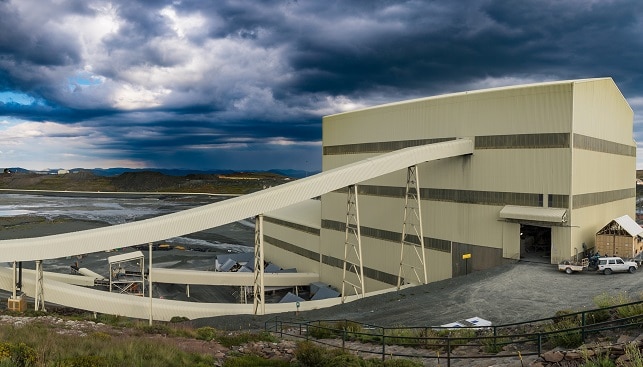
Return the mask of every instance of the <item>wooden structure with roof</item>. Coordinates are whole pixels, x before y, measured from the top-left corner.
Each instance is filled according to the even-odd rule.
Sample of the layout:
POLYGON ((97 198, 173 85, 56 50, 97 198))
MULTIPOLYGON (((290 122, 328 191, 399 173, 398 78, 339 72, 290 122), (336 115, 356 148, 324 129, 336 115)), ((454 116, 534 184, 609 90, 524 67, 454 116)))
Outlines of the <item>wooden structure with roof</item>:
POLYGON ((625 215, 611 221, 596 233, 595 249, 603 256, 618 256, 624 258, 633 258, 643 251, 643 230, 629 215, 625 215))

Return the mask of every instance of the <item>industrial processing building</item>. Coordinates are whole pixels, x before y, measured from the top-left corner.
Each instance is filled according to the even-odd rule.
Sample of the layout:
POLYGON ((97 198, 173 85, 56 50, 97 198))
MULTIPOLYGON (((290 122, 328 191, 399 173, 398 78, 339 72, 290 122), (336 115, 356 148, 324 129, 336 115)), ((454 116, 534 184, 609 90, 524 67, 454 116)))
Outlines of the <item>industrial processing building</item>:
POLYGON ((524 85, 458 93, 399 102, 323 117, 323 172, 403 148, 467 138, 474 142, 474 153, 423 163, 322 195, 318 200, 311 200, 265 214, 263 228, 266 257, 280 266, 320 274, 320 280, 339 288, 346 285, 349 273, 369 292, 389 288, 398 284, 432 282, 495 266, 507 261, 536 256, 547 262, 556 263, 593 248, 596 232, 613 219, 624 215, 635 216, 636 145, 633 139, 633 112, 611 77, 524 85), (345 261, 352 254, 357 255, 357 260, 345 261))

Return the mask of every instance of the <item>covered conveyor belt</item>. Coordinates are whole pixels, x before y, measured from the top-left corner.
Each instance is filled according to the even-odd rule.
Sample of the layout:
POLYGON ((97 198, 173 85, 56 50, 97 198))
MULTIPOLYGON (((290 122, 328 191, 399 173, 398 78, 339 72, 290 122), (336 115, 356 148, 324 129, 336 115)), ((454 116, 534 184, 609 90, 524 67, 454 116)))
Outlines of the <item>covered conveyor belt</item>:
MULTIPOLYGON (((149 318, 151 306, 153 320, 169 321, 173 316, 180 316, 193 319, 226 315, 253 314, 253 304, 188 302, 154 298, 152 303, 146 298, 108 292, 66 284, 62 282, 45 279, 44 284, 47 302, 94 312, 144 319, 149 318)), ((317 301, 311 301, 301 302, 298 309, 294 303, 285 303, 265 304, 266 312, 273 313, 310 310, 332 306, 341 303, 341 298, 333 298, 317 301)), ((12 270, 8 268, 0 268, 0 289, 11 289, 11 276, 12 270)), ((23 291, 26 296, 33 297, 35 290, 35 280, 30 277, 23 280, 23 291)), ((349 300, 357 298, 357 296, 351 296, 349 300)))
POLYGON ((15 239, 0 241, 0 262, 5 262, 52 259, 84 253, 92 253, 148 243, 185 235, 231 223, 260 214, 285 207, 344 187, 380 176, 424 162, 473 153, 473 142, 467 138, 444 142, 401 149, 323 172, 309 177, 246 195, 171 214, 134 222, 88 230, 36 238, 15 239))
MULTIPOLYGON (((36 260, 37 265, 46 260, 86 253, 94 253, 120 248, 150 243, 197 232, 234 222, 292 205, 319 196, 323 194, 425 162, 473 153, 474 143, 469 139, 458 139, 450 141, 401 149, 333 169, 302 179, 250 194, 179 212, 135 222, 70 233, 42 237, 6 240, 0 241, 0 262, 14 262, 36 260)), ((42 277, 39 281, 39 289, 43 290, 46 301, 70 307, 92 311, 138 318, 169 320, 174 316, 184 316, 192 319, 218 315, 253 314, 254 305, 197 303, 145 298, 84 288, 42 277)), ((302 302, 301 311, 329 306, 354 299, 359 296, 346 296, 341 298, 302 302)), ((0 268, 0 289, 15 291, 12 270, 0 268)), ((36 293, 36 279, 32 277, 24 279, 21 291, 32 298, 36 293)), ((294 304, 265 304, 265 313, 293 311, 294 304)), ((201 276, 184 272, 186 280, 174 279, 172 283, 189 284, 189 276, 195 281, 201 276)), ((288 279, 287 283, 298 282, 303 279, 288 279)), ((269 279, 266 285, 276 285, 281 283, 272 284, 269 279)), ((317 281, 316 275, 307 275, 317 281)), ((288 278, 279 276, 273 280, 288 278)))
MULTIPOLYGON (((175 269, 153 268, 152 272, 154 283, 161 283, 200 285, 250 286, 254 285, 254 273, 246 272, 217 272, 175 269)), ((315 273, 264 273, 264 285, 276 287, 303 286, 319 281, 319 275, 315 273)))

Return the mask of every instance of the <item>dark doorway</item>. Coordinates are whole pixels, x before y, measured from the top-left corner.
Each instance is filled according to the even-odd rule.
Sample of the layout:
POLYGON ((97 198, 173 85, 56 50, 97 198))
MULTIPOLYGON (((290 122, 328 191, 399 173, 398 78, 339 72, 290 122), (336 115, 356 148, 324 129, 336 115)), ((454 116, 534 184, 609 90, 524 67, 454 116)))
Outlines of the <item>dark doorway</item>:
POLYGON ((551 259, 551 227, 542 227, 533 225, 521 224, 520 229, 521 232, 520 237, 521 259, 529 261, 536 261, 550 263, 551 259))

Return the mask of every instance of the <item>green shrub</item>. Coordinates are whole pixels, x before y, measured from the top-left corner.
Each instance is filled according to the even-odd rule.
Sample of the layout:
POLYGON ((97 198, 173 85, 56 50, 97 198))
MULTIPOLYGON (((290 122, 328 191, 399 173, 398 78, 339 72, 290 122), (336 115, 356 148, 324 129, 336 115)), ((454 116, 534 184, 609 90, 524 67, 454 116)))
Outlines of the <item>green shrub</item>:
POLYGON ((0 361, 4 360, 5 359, 9 359, 11 356, 11 350, 9 344, 5 343, 0 343, 0 361))
POLYGON ((589 357, 586 350, 582 350, 581 353, 583 356, 584 363, 580 367, 615 367, 614 362, 610 359, 609 354, 601 354, 589 357))
POLYGON ((554 346, 569 348, 574 348, 580 346, 582 343, 582 334, 580 330, 568 330, 571 329, 577 328, 581 325, 576 321, 572 321, 567 319, 559 322, 550 324, 545 326, 545 330, 548 334, 546 339, 554 346))
POLYGON ((340 352, 326 360, 323 365, 329 367, 334 367, 338 366, 347 367, 361 367, 363 364, 363 360, 355 355, 343 352, 340 352))
POLYGON ((308 325, 308 335, 314 338, 319 339, 327 339, 332 338, 337 335, 337 329, 335 329, 333 325, 324 322, 320 322, 315 325, 308 325))
POLYGON ((170 323, 177 323, 182 322, 189 321, 189 318, 181 316, 175 316, 170 319, 170 323))
POLYGON ((636 316, 643 315, 643 304, 634 304, 632 305, 622 306, 617 308, 616 311, 619 316, 619 317, 624 318, 632 317, 636 316))
POLYGON ((608 321, 611 319, 611 315, 609 311, 610 310, 600 309, 595 311, 587 312, 585 315, 585 323, 588 325, 595 324, 608 321))
POLYGON ((361 333, 363 330, 362 325, 359 323, 352 321, 344 320, 346 321, 340 321, 335 323, 335 329, 340 330, 346 330, 347 332, 356 333, 361 333))
POLYGON ((60 361, 58 365, 61 367, 106 367, 110 365, 105 357, 101 356, 89 355, 91 356, 79 356, 66 358, 60 361))
POLYGON ((593 300, 596 306, 600 308, 606 308, 610 307, 614 305, 613 298, 613 297, 606 293, 601 293, 601 294, 594 297, 593 300))
POLYGON ((94 321, 117 327, 133 327, 134 323, 131 319, 124 317, 116 315, 96 314, 94 321))
POLYGON ((492 332, 487 332, 480 335, 482 338, 479 339, 482 346, 482 348, 485 353, 496 354, 503 350, 504 346, 511 343, 513 341, 508 337, 499 335, 494 337, 492 332))
POLYGON ((196 332, 196 339, 201 340, 209 341, 213 340, 216 336, 217 333, 215 328, 210 327, 205 326, 207 327, 202 327, 197 329, 196 332))
POLYGON ((382 365, 384 367, 421 367, 424 365, 420 362, 418 362, 406 359, 390 359, 385 361, 384 361, 382 365))
MULTIPOLYGON (((619 293, 615 295, 610 295, 606 293, 602 293, 601 295, 595 297, 594 301, 597 306, 601 308, 606 308, 634 302, 641 299, 642 294, 632 296, 625 293, 619 293)), ((612 312, 619 318, 626 318, 636 316, 643 314, 643 304, 636 304, 634 305, 629 305, 615 308, 612 312)), ((606 321, 611 318, 611 313, 607 310, 599 310, 588 313, 589 318, 588 323, 596 323, 606 321)))
POLYGON ((110 338, 111 340, 111 335, 108 334, 103 332, 95 332, 90 335, 90 336, 95 339, 103 341, 108 341, 110 338))
POLYGON ((312 342, 305 341, 298 344, 295 354, 298 362, 304 367, 312 367, 323 366, 328 357, 325 349, 312 343, 312 342))
POLYGON ((557 311, 552 319, 553 323, 566 322, 576 322, 578 319, 578 315, 571 315, 575 313, 575 312, 571 310, 561 310, 557 311))
POLYGON ((424 337, 423 338, 424 329, 413 329, 396 328, 392 329, 386 329, 385 333, 386 337, 385 342, 389 345, 423 345, 427 343, 424 337))
POLYGON ((451 348, 453 349, 458 346, 467 344, 475 337, 476 333, 475 329, 469 329, 466 328, 462 329, 458 329, 452 330, 449 336, 451 338, 450 343, 451 348))
POLYGON ((628 357, 629 361, 631 367, 643 367, 643 354, 639 348, 636 343, 631 343, 626 346, 625 351, 626 356, 628 357))
POLYGON ((0 362, 4 365, 18 367, 26 367, 34 365, 36 361, 36 354, 35 350, 24 343, 20 343, 16 344, 12 343, 0 343, 0 362))
POLYGON ((254 355, 245 355, 243 356, 237 356, 228 358, 223 362, 223 367, 253 367, 257 366, 274 367, 286 367, 290 366, 290 362, 279 360, 268 360, 262 357, 254 355))

